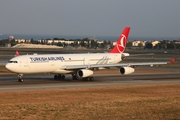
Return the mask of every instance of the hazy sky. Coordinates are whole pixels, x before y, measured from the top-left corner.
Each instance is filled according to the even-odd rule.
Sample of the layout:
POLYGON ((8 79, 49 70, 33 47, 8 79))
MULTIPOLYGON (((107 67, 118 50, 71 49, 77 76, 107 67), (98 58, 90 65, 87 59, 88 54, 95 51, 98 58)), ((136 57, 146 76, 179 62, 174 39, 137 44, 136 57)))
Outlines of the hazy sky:
POLYGON ((86 35, 113 36, 117 36, 121 33, 125 26, 131 26, 131 31, 130 36, 137 37, 173 37, 180 38, 180 0, 0 0, 0 33, 9 34, 36 34, 59 35, 86 35))

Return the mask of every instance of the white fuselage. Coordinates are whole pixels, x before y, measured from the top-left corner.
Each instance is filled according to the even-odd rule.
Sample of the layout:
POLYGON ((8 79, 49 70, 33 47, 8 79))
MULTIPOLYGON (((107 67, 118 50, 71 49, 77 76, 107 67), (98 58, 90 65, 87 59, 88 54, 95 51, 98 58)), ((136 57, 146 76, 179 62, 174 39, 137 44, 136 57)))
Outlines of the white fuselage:
POLYGON ((44 73, 63 74, 72 73, 76 70, 74 69, 70 70, 66 70, 65 67, 68 66, 78 66, 85 65, 102 64, 114 64, 120 62, 122 57, 122 54, 118 53, 110 53, 112 54, 106 53, 88 53, 84 54, 50 54, 32 55, 23 55, 12 58, 6 65, 6 68, 12 72, 20 74, 27 74, 44 73))

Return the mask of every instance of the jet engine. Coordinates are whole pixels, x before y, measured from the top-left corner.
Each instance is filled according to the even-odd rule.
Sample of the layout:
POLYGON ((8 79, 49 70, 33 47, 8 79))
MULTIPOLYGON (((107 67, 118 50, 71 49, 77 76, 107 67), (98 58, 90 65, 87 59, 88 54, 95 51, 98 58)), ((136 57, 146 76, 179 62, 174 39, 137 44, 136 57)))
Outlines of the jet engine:
POLYGON ((130 67, 121 67, 120 69, 120 73, 124 75, 133 73, 135 71, 134 68, 130 67))
POLYGON ((84 78, 84 77, 88 77, 92 75, 93 75, 93 71, 85 69, 82 69, 78 71, 77 74, 78 76, 84 78))

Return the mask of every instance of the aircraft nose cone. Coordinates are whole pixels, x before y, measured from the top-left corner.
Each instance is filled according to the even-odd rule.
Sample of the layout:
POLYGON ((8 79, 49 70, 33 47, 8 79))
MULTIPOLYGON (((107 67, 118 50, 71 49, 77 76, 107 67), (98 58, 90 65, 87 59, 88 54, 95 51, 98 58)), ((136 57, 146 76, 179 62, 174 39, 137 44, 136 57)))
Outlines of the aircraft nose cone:
POLYGON ((11 65, 9 64, 7 64, 6 63, 5 68, 11 71, 11 65))

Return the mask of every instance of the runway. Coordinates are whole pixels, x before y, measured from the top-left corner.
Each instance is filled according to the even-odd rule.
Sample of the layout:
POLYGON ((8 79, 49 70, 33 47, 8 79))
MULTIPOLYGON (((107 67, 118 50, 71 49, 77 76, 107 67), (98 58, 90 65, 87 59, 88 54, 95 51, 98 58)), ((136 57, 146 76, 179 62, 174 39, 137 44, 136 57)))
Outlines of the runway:
POLYGON ((93 81, 71 80, 71 76, 69 75, 66 76, 66 80, 55 80, 53 79, 53 75, 25 75, 24 78, 24 82, 18 82, 17 80, 17 76, 13 75, 8 75, 0 76, 0 92, 6 91, 10 91, 29 90, 37 90, 56 89, 60 89, 79 88, 83 88, 100 87, 119 86, 137 86, 142 85, 161 84, 180 84, 180 76, 179 72, 166 72, 164 73, 135 73, 130 75, 110 74, 104 74, 94 75, 94 81, 93 81))

